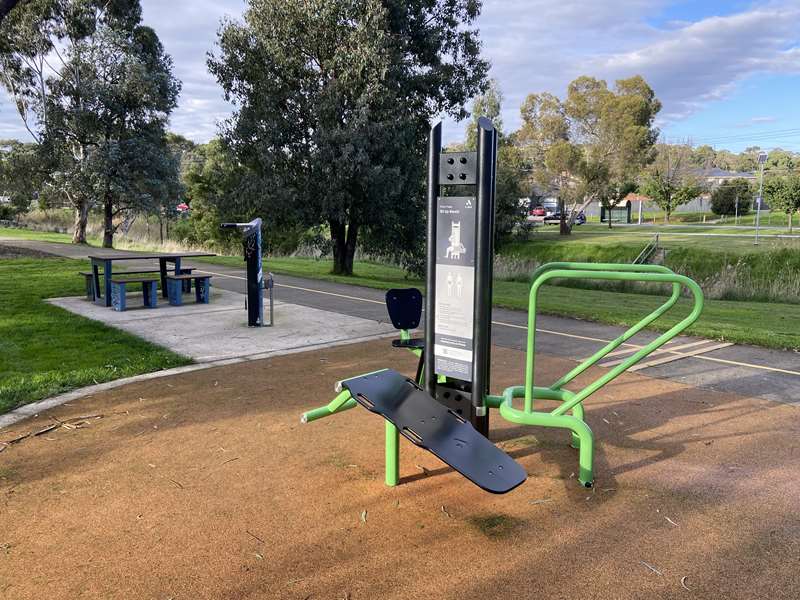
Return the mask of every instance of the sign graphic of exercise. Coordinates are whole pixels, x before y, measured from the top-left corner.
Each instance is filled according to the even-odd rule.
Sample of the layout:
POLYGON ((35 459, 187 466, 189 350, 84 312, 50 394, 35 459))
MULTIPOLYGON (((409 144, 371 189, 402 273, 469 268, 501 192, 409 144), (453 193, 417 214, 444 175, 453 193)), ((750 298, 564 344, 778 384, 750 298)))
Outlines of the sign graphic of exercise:
POLYGON ((454 260, 459 260, 462 254, 466 252, 466 248, 461 242, 461 222, 451 221, 451 233, 448 239, 450 243, 446 251, 446 258, 451 258, 454 260))

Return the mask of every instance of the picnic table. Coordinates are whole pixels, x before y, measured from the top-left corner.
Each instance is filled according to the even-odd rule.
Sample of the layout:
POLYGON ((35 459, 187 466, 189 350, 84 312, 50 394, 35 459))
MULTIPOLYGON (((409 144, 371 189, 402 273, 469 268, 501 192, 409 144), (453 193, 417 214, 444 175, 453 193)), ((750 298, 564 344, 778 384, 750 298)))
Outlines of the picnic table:
POLYGON ((103 252, 89 255, 91 263, 92 278, 95 292, 95 302, 103 304, 107 307, 111 307, 111 290, 112 266, 115 261, 146 260, 153 260, 158 259, 162 292, 162 296, 166 298, 168 294, 167 285, 167 264, 171 262, 174 266, 174 275, 181 275, 181 259, 186 258, 216 256, 212 253, 200 252, 166 253, 144 253, 132 254, 116 252, 103 252), (100 293, 100 271, 101 267, 104 279, 103 294, 100 293))

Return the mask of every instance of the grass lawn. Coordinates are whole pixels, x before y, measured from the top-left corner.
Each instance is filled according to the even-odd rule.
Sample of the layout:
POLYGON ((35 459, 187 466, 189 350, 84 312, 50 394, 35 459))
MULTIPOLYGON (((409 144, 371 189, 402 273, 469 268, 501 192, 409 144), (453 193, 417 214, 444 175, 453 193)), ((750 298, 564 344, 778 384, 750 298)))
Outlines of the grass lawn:
MULTIPOLYGON (((715 300, 706 299, 705 312, 689 332, 696 335, 783 349, 800 349, 800 304, 715 300)), ((632 262, 652 233, 644 227, 615 228, 610 234, 605 226, 584 225, 578 228, 575 235, 563 238, 556 232, 537 232, 535 240, 507 245, 502 253, 543 262, 557 260, 605 262, 632 262)), ((659 296, 553 286, 546 286, 542 293, 540 306, 543 313, 583 318, 611 324, 630 325, 660 302, 659 296)), ((770 249, 800 248, 800 240, 762 240, 762 245, 754 248, 751 238, 680 236, 681 231, 717 231, 714 227, 687 227, 662 235, 662 242, 682 249, 668 256, 667 267, 688 267, 689 275, 702 276, 719 268, 727 254, 742 256, 770 249)), ((355 265, 355 277, 332 275, 330 261, 301 258, 269 258, 266 267, 276 273, 384 289, 413 286, 423 288, 422 281, 408 277, 401 268, 359 260, 355 265)), ((497 281, 495 285, 494 305, 527 311, 528 283, 524 281, 497 281)), ((790 276, 797 268, 785 261, 795 256, 792 251, 791 255, 765 255, 765 262, 751 256, 748 260, 760 263, 754 267, 760 272, 768 270, 774 258, 782 258, 782 271, 774 274, 777 278, 790 276)), ((69 236, 0 228, 0 238, 10 231, 19 232, 17 237, 52 236, 47 241, 68 241, 69 236)), ((239 268, 243 266, 241 257, 218 257, 202 260, 239 268)), ((659 323, 665 329, 681 317, 668 317, 659 323)), ((80 280, 70 282, 79 294, 80 280)), ((682 303, 686 310, 676 314, 686 314, 688 300, 682 303)))
POLYGON ((39 231, 21 228, 0 227, 0 238, 24 239, 64 243, 71 243, 71 235, 60 233, 39 231))
POLYGON ((79 387, 176 366, 188 364, 191 360, 129 334, 68 312, 44 302, 45 298, 84 294, 84 281, 75 274, 86 267, 85 261, 62 259, 26 259, 0 259, 0 414, 21 405, 79 387))
MULTIPOLYGON (((800 349, 800 305, 735 301, 706 300, 703 314, 687 332, 692 335, 781 349, 800 349)), ((547 314, 576 317, 610 324, 631 326, 665 300, 659 296, 547 285, 540 294, 540 312, 547 314)), ((413 286, 424 290, 424 281, 407 277, 401 268, 369 262, 356 262, 353 277, 331 275, 331 261, 302 258, 270 258, 265 267, 274 273, 298 276, 382 289, 413 286)), ((494 306, 527 311, 529 283, 514 281, 494 281, 494 306)), ((666 330, 688 313, 691 307, 689 299, 681 299, 673 311, 658 321, 653 329, 666 330)), ((215 257, 208 262, 241 268, 241 258, 227 257, 215 257)))

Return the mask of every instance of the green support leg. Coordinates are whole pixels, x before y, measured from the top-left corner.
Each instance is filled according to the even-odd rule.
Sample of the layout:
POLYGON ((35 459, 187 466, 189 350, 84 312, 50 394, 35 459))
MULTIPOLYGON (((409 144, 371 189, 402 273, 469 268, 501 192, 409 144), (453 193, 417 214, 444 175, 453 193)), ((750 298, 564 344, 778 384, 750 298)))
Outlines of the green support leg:
MULTIPOLYGON (((571 412, 573 416, 581 421, 584 421, 584 409, 582 404, 577 404, 572 408, 571 412)), ((581 447, 580 438, 573 430, 572 435, 571 447, 578 449, 581 447)))
POLYGON ((396 427, 388 421, 385 421, 385 482, 387 486, 394 486, 398 485, 399 479, 399 433, 396 427))

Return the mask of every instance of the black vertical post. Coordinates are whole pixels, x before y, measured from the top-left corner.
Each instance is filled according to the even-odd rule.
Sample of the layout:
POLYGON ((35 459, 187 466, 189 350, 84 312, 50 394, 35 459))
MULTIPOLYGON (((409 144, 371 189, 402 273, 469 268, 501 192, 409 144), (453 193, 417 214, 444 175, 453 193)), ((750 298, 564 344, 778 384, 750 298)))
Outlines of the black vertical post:
POLYGON ((439 175, 441 144, 441 122, 431 128, 428 143, 427 211, 427 234, 426 251, 427 255, 426 274, 425 318, 424 383, 424 390, 434 398, 436 394, 436 380, 434 350, 435 334, 435 302, 436 280, 437 216, 438 212, 437 203, 439 191, 439 175))
POLYGON ((474 289, 473 362, 472 402, 474 409, 476 430, 488 436, 488 410, 486 409, 484 396, 489 390, 490 355, 491 335, 491 301, 493 261, 495 167, 496 131, 490 120, 482 116, 478 121, 476 216, 475 285, 474 289))

